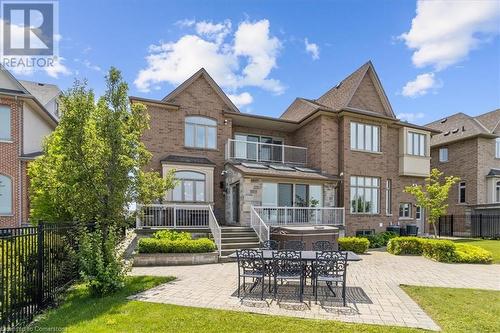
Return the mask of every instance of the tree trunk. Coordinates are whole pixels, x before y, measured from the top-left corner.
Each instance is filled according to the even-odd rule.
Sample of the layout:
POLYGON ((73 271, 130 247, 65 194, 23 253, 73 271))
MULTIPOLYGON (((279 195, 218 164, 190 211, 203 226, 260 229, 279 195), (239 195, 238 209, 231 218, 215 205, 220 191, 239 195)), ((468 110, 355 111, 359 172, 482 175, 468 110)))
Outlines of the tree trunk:
POLYGON ((438 238, 436 226, 435 220, 433 223, 432 221, 432 224, 434 232, 434 237, 437 238, 438 238))

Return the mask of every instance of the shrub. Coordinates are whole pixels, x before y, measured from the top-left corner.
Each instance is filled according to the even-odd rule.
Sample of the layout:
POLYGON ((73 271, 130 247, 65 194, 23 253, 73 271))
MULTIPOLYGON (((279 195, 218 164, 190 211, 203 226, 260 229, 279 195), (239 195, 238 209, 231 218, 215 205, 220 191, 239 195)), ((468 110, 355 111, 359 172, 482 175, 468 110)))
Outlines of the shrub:
POLYGON ((151 238, 144 238, 139 240, 138 249, 139 253, 201 253, 212 252, 216 249, 215 245, 213 241, 207 238, 200 238, 195 240, 185 239, 178 240, 174 240, 151 238))
POLYGON ((368 248, 370 243, 368 239, 359 237, 341 237, 343 238, 339 238, 339 244, 340 250, 345 251, 352 251, 358 254, 361 254, 366 252, 368 248))
POLYGON ((191 240, 192 238, 190 233, 186 232, 180 232, 172 230, 160 230, 162 231, 158 231, 153 234, 153 238, 163 240, 177 241, 178 240, 191 240))
POLYGON ((455 262, 455 244, 451 241, 447 240, 425 239, 421 239, 422 248, 422 252, 424 256, 437 261, 442 262, 455 262))
POLYGON ((384 232, 372 235, 369 235, 357 236, 368 239, 370 243, 369 247, 372 248, 377 248, 381 247, 386 246, 389 240, 397 236, 396 234, 392 232, 388 231, 384 232))
POLYGON ((455 251, 456 259, 455 257, 456 262, 463 263, 479 263, 488 264, 492 262, 492 253, 482 248, 476 246, 465 244, 455 244, 456 248, 455 251))
POLYGON ((422 255, 423 250, 422 247, 422 239, 417 237, 396 237, 389 240, 387 247, 387 252, 397 255, 422 255))

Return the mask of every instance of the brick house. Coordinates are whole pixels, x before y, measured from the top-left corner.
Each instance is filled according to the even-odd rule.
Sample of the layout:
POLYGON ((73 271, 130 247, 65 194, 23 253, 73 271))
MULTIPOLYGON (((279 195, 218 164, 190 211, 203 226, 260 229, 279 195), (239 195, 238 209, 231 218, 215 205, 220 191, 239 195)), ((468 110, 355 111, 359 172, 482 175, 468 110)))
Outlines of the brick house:
POLYGON ((387 226, 412 224, 420 227, 420 232, 424 232, 424 212, 417 208, 412 197, 402 191, 405 186, 423 182, 430 170, 430 137, 436 130, 399 121, 394 113, 372 64, 368 62, 348 76, 344 80, 317 99, 298 98, 277 118, 241 113, 204 69, 200 70, 160 101, 131 96, 131 103, 144 103, 149 111, 151 128, 144 134, 143 141, 153 157, 148 169, 164 173, 174 168, 180 181, 176 188, 165 196, 165 202, 183 204, 203 203, 213 205, 217 220, 224 225, 249 225, 254 218, 262 218, 265 222, 274 223, 291 220, 299 223, 302 219, 319 221, 343 219, 347 235, 363 232, 385 231, 387 226), (297 208, 313 206, 314 212, 303 213, 297 208))
POLYGON ((10 73, 2 68, 0 72, 0 227, 17 227, 29 221, 29 197, 28 193, 29 181, 27 174, 27 167, 30 162, 41 154, 41 148, 43 138, 54 130, 57 124, 58 105, 57 101, 60 91, 57 86, 26 81, 19 81, 10 73))
POLYGON ((472 117, 463 113, 458 113, 431 123, 426 126, 441 131, 441 133, 432 137, 431 142, 431 166, 438 169, 448 175, 458 176, 461 180, 450 193, 448 213, 455 215, 486 214, 500 215, 500 109, 472 117))

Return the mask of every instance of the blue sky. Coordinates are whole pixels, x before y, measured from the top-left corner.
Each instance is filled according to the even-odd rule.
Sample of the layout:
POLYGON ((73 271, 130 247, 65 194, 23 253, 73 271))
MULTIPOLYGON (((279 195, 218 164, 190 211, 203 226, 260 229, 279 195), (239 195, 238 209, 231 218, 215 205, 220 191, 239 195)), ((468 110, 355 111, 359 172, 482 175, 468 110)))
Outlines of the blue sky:
POLYGON ((456 112, 463 112, 473 115, 493 110, 500 106, 500 8, 498 1, 480 1, 480 5, 464 2, 425 2, 418 4, 412 1, 206 1, 76 1, 62 0, 59 4, 59 18, 61 68, 50 76, 42 70, 21 78, 54 83, 66 90, 75 78, 87 78, 90 86, 99 94, 104 90, 104 73, 111 65, 119 68, 129 83, 131 95, 149 98, 161 98, 201 65, 205 66, 227 93, 237 100, 242 111, 260 115, 279 116, 295 97, 316 98, 368 60, 372 60, 395 112, 415 123, 423 124, 456 112))

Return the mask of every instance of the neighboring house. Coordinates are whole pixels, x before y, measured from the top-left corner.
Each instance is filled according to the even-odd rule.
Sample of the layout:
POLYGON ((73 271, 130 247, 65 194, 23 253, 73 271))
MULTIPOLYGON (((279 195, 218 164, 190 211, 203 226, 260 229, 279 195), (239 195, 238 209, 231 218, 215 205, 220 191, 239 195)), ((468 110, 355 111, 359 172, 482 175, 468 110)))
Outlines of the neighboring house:
POLYGON ((463 113, 458 113, 426 125, 442 132, 431 139, 431 165, 448 175, 458 176, 462 180, 450 191, 448 214, 460 215, 477 214, 493 214, 500 215, 500 109, 499 109, 474 117, 469 116, 463 113))
POLYGON ((154 156, 148 168, 164 173, 174 168, 180 181, 177 187, 166 196, 165 202, 185 204, 201 203, 213 204, 218 221, 227 225, 250 225, 252 219, 259 217, 268 222, 292 223, 311 218, 290 207, 342 207, 337 210, 325 208, 320 215, 314 211, 314 219, 342 219, 345 210, 346 233, 385 231, 388 225, 418 224, 423 232, 424 214, 416 205, 412 196, 402 192, 405 186, 423 182, 430 170, 430 138, 434 131, 428 128, 399 121, 395 116, 372 64, 369 61, 316 100, 297 98, 279 118, 241 113, 204 69, 200 70, 160 101, 131 96, 132 103, 140 102, 146 105, 150 116, 150 129, 145 132, 142 140, 154 156))
POLYGON ((19 81, 6 70, 2 69, 0 73, 0 227, 16 227, 29 221, 29 180, 27 174, 27 167, 29 162, 41 154, 43 138, 52 132, 57 124, 56 100, 54 97, 59 95, 55 90, 53 85, 45 85, 27 81, 19 81), (50 86, 50 92, 44 90, 44 86, 50 86), (50 107, 50 111, 46 108, 50 107))

